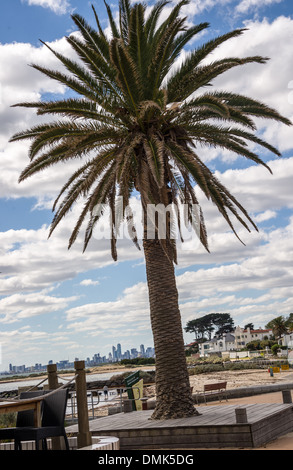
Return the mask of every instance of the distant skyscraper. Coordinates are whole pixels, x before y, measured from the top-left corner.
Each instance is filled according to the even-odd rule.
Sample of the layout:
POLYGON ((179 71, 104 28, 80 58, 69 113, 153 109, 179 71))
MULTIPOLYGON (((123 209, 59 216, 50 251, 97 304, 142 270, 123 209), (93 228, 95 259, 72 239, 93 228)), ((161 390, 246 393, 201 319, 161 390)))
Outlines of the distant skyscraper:
POLYGON ((131 352, 131 358, 136 358, 138 355, 137 349, 136 348, 132 348, 130 352, 131 352))
POLYGON ((146 350, 146 357, 150 357, 154 356, 154 348, 150 347, 149 346, 146 350))
POLYGON ((115 347, 116 346, 112 346, 112 350, 113 360, 114 362, 118 360, 117 355, 117 351, 115 347))

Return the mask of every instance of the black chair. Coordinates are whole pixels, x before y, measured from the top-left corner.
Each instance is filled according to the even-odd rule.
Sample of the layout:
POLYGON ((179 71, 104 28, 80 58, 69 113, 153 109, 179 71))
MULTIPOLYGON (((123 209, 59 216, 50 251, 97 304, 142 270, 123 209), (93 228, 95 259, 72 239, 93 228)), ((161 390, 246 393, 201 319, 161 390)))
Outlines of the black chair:
POLYGON ((64 424, 68 395, 68 389, 60 389, 51 394, 51 391, 47 392, 49 396, 45 396, 42 401, 43 402, 42 413, 42 426, 37 428, 28 426, 18 428, 15 434, 15 448, 21 449, 21 441, 27 441, 34 440, 36 450, 39 450, 39 441, 42 440, 42 447, 45 451, 47 448, 47 444, 46 439, 49 438, 63 436, 65 442, 66 450, 69 450, 69 446, 64 424))
MULTIPOLYGON (((24 411, 19 411, 17 414, 16 423, 16 427, 4 428, 0 428, 0 440, 5 440, 10 439, 15 441, 19 432, 20 428, 27 427, 34 427, 34 410, 26 410, 24 411)), ((20 392, 20 399, 26 399, 33 398, 44 395, 47 392, 43 391, 33 391, 29 392, 20 392)), ((20 441, 15 447, 21 449, 20 441)))

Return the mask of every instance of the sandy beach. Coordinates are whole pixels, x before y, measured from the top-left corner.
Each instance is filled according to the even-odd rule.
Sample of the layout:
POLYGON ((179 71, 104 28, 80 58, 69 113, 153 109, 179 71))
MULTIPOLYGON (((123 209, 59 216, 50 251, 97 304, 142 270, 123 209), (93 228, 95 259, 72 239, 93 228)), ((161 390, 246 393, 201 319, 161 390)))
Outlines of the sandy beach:
POLYGON ((194 392, 203 390, 203 385, 215 382, 227 381, 227 389, 233 389, 243 387, 277 384, 276 383, 293 381, 293 373, 292 369, 287 371, 282 371, 278 373, 274 373, 273 377, 270 376, 268 369, 252 370, 248 370, 228 371, 214 372, 210 374, 201 374, 190 376, 190 384, 193 388, 194 392))

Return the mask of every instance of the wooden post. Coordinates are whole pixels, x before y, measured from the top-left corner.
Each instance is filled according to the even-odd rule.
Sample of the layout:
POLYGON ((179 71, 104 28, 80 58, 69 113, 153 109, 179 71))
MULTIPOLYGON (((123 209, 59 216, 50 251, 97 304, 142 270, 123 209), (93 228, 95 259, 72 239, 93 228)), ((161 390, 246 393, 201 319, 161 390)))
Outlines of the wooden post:
POLYGON ((89 431, 89 423, 87 403, 87 392, 85 372, 84 368, 86 363, 83 361, 75 361, 74 365, 76 372, 76 398, 77 402, 78 422, 78 427, 79 431, 77 435, 77 447, 80 448, 92 445, 91 433, 89 431))
POLYGON ((49 364, 47 365, 48 379, 48 386, 49 390, 54 390, 58 388, 58 381, 57 372, 57 368, 56 364, 49 364))
POLYGON ((283 398, 283 402, 284 404, 287 403, 292 403, 292 401, 291 390, 283 390, 282 393, 283 398))
POLYGON ((124 413, 131 412, 133 411, 132 402, 132 400, 130 399, 124 399, 123 404, 123 409, 124 413))
POLYGON ((236 423, 240 424, 249 422, 247 420, 247 413, 246 408, 237 408, 235 409, 236 419, 236 423))
MULTIPOLYGON (((49 390, 56 390, 58 387, 57 365, 55 364, 48 364, 47 366, 48 378, 48 386, 49 390)), ((53 437, 52 440, 52 450, 63 450, 65 449, 65 445, 63 437, 53 437)))

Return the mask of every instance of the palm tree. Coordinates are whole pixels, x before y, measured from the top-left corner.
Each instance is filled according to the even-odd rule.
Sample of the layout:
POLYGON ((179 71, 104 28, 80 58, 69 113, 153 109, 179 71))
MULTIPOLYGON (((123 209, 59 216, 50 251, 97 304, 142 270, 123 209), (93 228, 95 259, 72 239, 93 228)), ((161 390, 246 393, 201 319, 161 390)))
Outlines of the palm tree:
MULTIPOLYGON (((105 207, 109 207, 114 216, 117 197, 123 198, 122 218, 129 224, 134 244, 139 245, 129 206, 130 198, 134 191, 139 193, 143 212, 144 234, 143 244, 149 293, 150 313, 156 357, 156 407, 152 419, 166 419, 197 414, 190 390, 174 270, 176 259, 176 243, 173 236, 173 220, 169 213, 165 214, 166 236, 160 236, 157 222, 152 221, 147 209, 152 205, 177 208, 180 203, 186 208, 187 220, 196 229, 202 244, 208 251, 208 244, 204 221, 194 190, 195 185, 213 202, 236 235, 231 214, 250 232, 249 224, 256 228, 248 213, 212 173, 199 157, 200 146, 215 147, 228 150, 267 167, 260 157, 249 148, 248 143, 256 144, 278 155, 279 151, 256 135, 253 117, 273 119, 289 125, 290 121, 259 101, 227 91, 212 91, 211 87, 207 88, 216 77, 234 67, 251 63, 263 64, 268 59, 257 56, 242 58, 233 57, 206 63, 205 59, 219 46, 228 40, 242 35, 245 29, 238 29, 218 37, 193 50, 175 71, 173 65, 188 42, 208 27, 207 23, 187 27, 186 18, 180 16, 182 7, 188 4, 188 0, 179 1, 165 20, 159 23, 162 11, 169 2, 162 0, 156 2, 147 17, 145 4, 119 0, 119 22, 115 21, 109 5, 105 2, 111 30, 111 39, 103 31, 97 14, 93 7, 97 28, 92 28, 79 14, 73 14, 72 18, 80 34, 70 35, 67 40, 77 54, 77 59, 73 60, 48 47, 64 66, 65 71, 53 71, 35 64, 33 68, 75 91, 73 97, 58 101, 21 103, 17 106, 37 108, 37 115, 60 115, 59 119, 37 125, 12 137, 12 141, 32 139, 29 155, 31 161, 20 175, 21 181, 60 162, 80 159, 82 165, 69 178, 55 201, 50 235, 79 199, 84 198, 85 202, 69 240, 69 248, 75 242, 81 227, 85 222, 84 250, 88 244, 105 207), (154 222, 154 236, 149 236, 147 228, 154 222)), ((111 223, 111 247, 113 259, 117 259, 116 241, 118 228, 111 223)))
POLYGON ((266 328, 272 329, 272 331, 274 335, 277 339, 279 339, 284 335, 288 334, 288 324, 286 319, 282 316, 278 316, 269 322, 266 326, 266 328))

